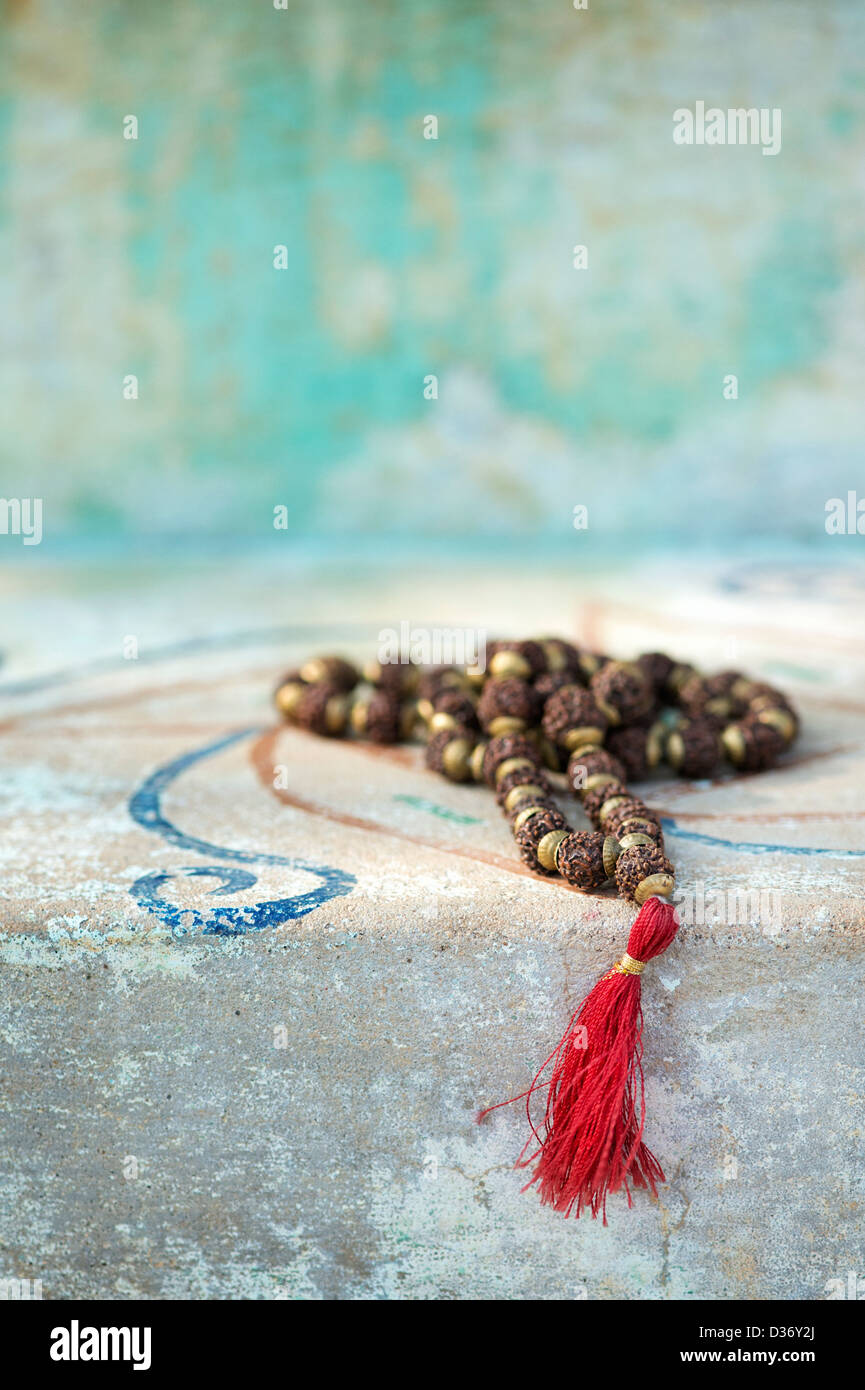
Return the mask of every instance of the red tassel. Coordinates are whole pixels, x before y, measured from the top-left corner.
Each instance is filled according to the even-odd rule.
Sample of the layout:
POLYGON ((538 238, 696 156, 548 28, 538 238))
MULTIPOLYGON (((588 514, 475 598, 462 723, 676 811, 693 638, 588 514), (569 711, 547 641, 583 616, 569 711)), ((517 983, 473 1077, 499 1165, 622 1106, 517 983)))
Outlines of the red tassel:
MULTIPOLYGON (((624 1188, 631 1206, 631 1187, 649 1189, 657 1197, 657 1183, 665 1181, 661 1166, 642 1140, 644 1117, 644 1085, 642 1067, 642 1017, 640 975, 615 967, 602 976, 571 1019, 563 1039, 537 1073, 528 1091, 512 1100, 525 1099, 532 1135, 518 1159, 517 1167, 535 1166, 533 1176, 523 1190, 537 1184, 542 1202, 565 1214, 579 1217, 585 1208, 606 1220, 606 1196, 624 1188), (547 1088, 546 1114, 539 1134, 528 1111, 534 1092, 547 1088), (550 1064, 553 1071, 548 1081, 539 1080, 550 1064)), ((632 961, 644 963, 665 951, 674 939, 679 926, 672 903, 650 897, 640 911, 630 933, 627 952, 632 961)), ((480 1112, 479 1122, 499 1105, 480 1112)))

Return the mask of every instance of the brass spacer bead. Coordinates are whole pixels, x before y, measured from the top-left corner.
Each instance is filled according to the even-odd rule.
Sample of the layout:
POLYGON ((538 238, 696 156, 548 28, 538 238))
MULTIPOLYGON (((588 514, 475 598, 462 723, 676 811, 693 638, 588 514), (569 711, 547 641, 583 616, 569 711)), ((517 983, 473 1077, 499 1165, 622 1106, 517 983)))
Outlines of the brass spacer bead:
POLYGON ((521 810, 516 816, 512 824, 511 828, 514 835, 533 815, 541 813, 549 808, 541 806, 529 806, 521 810))
POLYGON ((578 658, 578 664, 581 671, 587 679, 591 678, 602 666, 602 659, 593 653, 585 652, 581 652, 578 658))
POLYGON ((349 719, 350 725, 353 731, 361 737, 367 730, 368 702, 365 700, 360 700, 355 702, 352 706, 349 719))
POLYGON ((509 716, 496 716, 488 725, 488 732, 495 737, 524 732, 527 727, 525 719, 509 716))
POLYGON ((630 799, 630 797, 618 795, 607 799, 601 806, 598 815, 599 821, 602 825, 607 816, 620 804, 630 799))
POLYGON ((699 674, 697 668, 688 663, 676 663, 673 667, 668 678, 668 685, 677 695, 684 684, 693 676, 699 674))
POLYGON ((536 784, 527 783, 518 785, 512 788, 507 794, 504 801, 504 808, 507 813, 511 812, 522 797, 529 795, 543 797, 546 795, 544 788, 536 784))
POLYGON ((591 726, 582 726, 567 731, 564 736, 563 741, 565 748, 570 752, 582 745, 592 745, 596 747, 603 742, 604 730, 591 726))
POLYGON ((598 752, 598 744, 595 742, 584 742, 578 746, 569 750, 572 759, 593 753, 598 752))
POLYGON ((467 738, 455 738, 446 744, 442 753, 442 762, 445 773, 451 780, 458 781, 465 780, 469 774, 469 760, 473 746, 467 738))
POLYGON ((596 694, 594 694, 594 699, 597 706, 606 717, 611 725, 617 726, 622 723, 621 713, 617 708, 596 694))
POLYGON ((427 698, 423 698, 417 701, 417 710, 418 714, 425 724, 429 724, 435 712, 433 704, 431 700, 427 698))
POLYGON ((309 684, 316 684, 327 678, 328 669, 325 661, 321 658, 312 658, 303 665, 300 670, 301 679, 309 684))
POLYGON ((495 785, 499 785, 504 778, 512 772, 524 768, 530 769, 533 773, 536 769, 536 765, 530 758, 517 756, 503 760, 497 767, 494 776, 495 785))
POLYGON ((506 649, 495 653, 489 664, 489 671, 492 676, 499 679, 514 678, 525 680, 531 676, 532 669, 528 661, 516 651, 506 649))
POLYGON ((429 722, 429 728, 432 733, 446 729, 450 729, 459 727, 459 723, 455 717, 451 714, 443 711, 436 711, 432 716, 429 722))
POLYGON ((674 730, 667 738, 666 749, 666 755, 668 760, 675 770, 680 768, 684 760, 685 754, 684 742, 681 734, 678 730, 674 730))
POLYGON ((537 858, 542 867, 552 872, 558 871, 556 860, 556 855, 562 842, 569 834, 569 830, 554 830, 543 836, 538 845, 536 851, 537 858))
POLYGON ((417 702, 413 700, 407 700, 402 704, 400 712, 400 731, 402 740, 408 740, 413 737, 418 724, 420 722, 417 707, 417 702))
POLYGON ((307 686, 300 682, 289 682, 278 688, 274 697, 276 707, 281 714, 287 718, 293 717, 298 703, 307 686))
POLYGON ((761 711, 757 715, 757 720, 774 728, 779 732, 788 744, 793 742, 796 732, 796 724, 789 712, 781 708, 775 707, 761 711))
POLYGON ((721 734, 721 741, 728 758, 737 766, 741 765, 744 761, 746 756, 746 749, 743 734, 738 724, 728 724, 721 734))
POLYGON ((548 641, 541 641, 540 645, 544 653, 546 661, 547 671, 553 673, 565 669, 566 663, 566 659, 565 655, 555 643, 548 641))
POLYGON ((609 835, 604 839, 602 852, 604 869, 609 879, 614 876, 616 862, 623 848, 621 843, 615 836, 609 835))
POLYGON ((634 894, 634 899, 641 907, 651 896, 670 898, 675 886, 675 880, 673 876, 665 873, 658 873, 648 876, 639 883, 634 894))
POLYGON ((646 760, 650 769, 656 768, 660 763, 664 755, 665 743, 667 736, 666 726, 662 722, 658 721, 649 728, 646 743, 646 760))
POLYGON ((528 735, 536 746, 544 764, 550 771, 560 771, 560 764, 556 748, 546 736, 539 730, 534 730, 528 735))
POLYGON ((487 678, 487 672, 484 667, 476 666, 472 666, 465 669, 464 676, 466 684, 469 689, 478 690, 482 688, 487 678))
POLYGON ((621 849, 623 850, 640 845, 654 845, 655 841, 647 834, 640 832, 629 832, 621 837, 619 844, 621 849))
POLYGON ((479 783, 484 780, 482 768, 483 760, 486 749, 488 745, 486 741, 480 741, 475 747, 470 757, 469 764, 471 775, 475 781, 479 783))
POLYGON ((620 780, 611 773, 596 773, 589 776, 580 790, 584 793, 609 783, 614 783, 620 780))
POLYGON ((718 696, 711 699, 706 702, 705 709, 706 714, 710 715, 719 719, 727 720, 731 717, 733 710, 733 705, 729 698, 725 696, 718 696))
POLYGON ((345 729, 348 721, 349 709, 349 700, 347 695, 333 695, 325 704, 325 726, 328 733, 334 735, 342 733, 345 729))

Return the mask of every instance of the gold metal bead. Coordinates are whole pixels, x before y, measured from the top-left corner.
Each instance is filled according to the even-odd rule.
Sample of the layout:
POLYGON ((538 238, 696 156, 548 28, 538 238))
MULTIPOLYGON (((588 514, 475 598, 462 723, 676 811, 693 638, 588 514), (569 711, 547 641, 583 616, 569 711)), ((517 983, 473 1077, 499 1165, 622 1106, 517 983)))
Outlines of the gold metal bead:
POLYGON ((432 716, 429 722, 430 731, 434 733, 444 729, 459 728, 458 720, 451 714, 443 711, 436 711, 432 716))
POLYGON ((614 726, 621 724, 622 720, 620 711, 614 706, 594 693, 594 699, 596 704, 601 711, 607 718, 610 724, 614 726))
POLYGON ((410 699, 401 704, 400 715, 400 732, 402 741, 406 741, 414 737, 420 721, 416 702, 410 699))
POLYGON ((582 745, 592 745, 596 747, 602 743, 604 730, 591 726, 581 726, 569 730, 565 733, 563 741, 565 748, 570 752, 582 745))
POLYGON ((489 664, 490 674, 497 679, 516 678, 527 680, 532 674, 531 664, 517 651, 507 649, 496 652, 489 664))
POLYGON ((614 774, 606 772, 592 774, 588 777, 580 790, 584 793, 609 783, 613 783, 619 780, 614 774))
POLYGON ((524 732, 527 726, 525 720, 510 716, 497 716, 488 724, 488 732, 495 737, 524 732))
POLYGON ((667 737, 666 751, 667 758, 674 769, 680 768, 684 760, 685 754, 685 748, 683 739, 681 733, 675 730, 667 737))
POLYGON ((640 832, 629 832, 621 837, 619 841, 620 848, 623 850, 640 845, 653 845, 655 842, 650 835, 640 832))
POLYGON ((362 675, 364 680, 373 685, 377 685, 381 679, 382 671, 381 664, 376 660, 370 660, 365 663, 362 668, 362 675))
POLYGON ((641 907, 651 896, 670 898, 675 886, 675 880, 673 876, 665 873, 658 873, 648 876, 639 883, 634 894, 634 899, 641 907))
POLYGON ((782 736, 788 744, 793 742, 796 732, 796 722, 787 710, 777 707, 773 707, 759 712, 756 717, 758 721, 766 724, 776 729, 782 736))
POLYGON ((616 795, 603 802, 598 813, 598 817, 601 825, 606 818, 617 806, 630 799, 628 796, 620 795, 616 795))
POLYGON ((497 766, 494 777, 495 784, 499 785, 509 773, 524 768, 529 769, 534 773, 536 765, 532 760, 524 756, 522 757, 516 756, 504 760, 497 766))
POLYGON ((706 702, 705 709, 706 714, 713 716, 719 719, 729 719, 733 711, 733 706, 731 700, 725 696, 718 696, 711 699, 706 702))
POLYGON ((345 729, 348 721, 349 709, 349 698, 345 695, 341 694, 332 696, 325 705, 325 726, 328 733, 334 735, 342 733, 345 729))
POLYGON ((277 690, 274 698, 276 707, 281 714, 287 718, 293 717, 298 703, 307 686, 300 682, 292 681, 283 685, 277 690))
POLYGON ((671 670, 667 683, 674 692, 678 694, 682 687, 691 677, 699 674, 697 668, 688 663, 676 663, 671 670))
POLYGON ((612 878, 614 874, 616 862, 623 847, 620 841, 615 836, 609 835, 604 840, 602 853, 604 869, 608 878, 612 878))
POLYGON ((585 676, 588 679, 600 669, 603 663, 601 658, 592 653, 586 652, 580 652, 578 659, 578 664, 581 671, 585 676))
POLYGON ((755 684, 750 678, 744 677, 739 677, 734 682, 730 688, 730 695, 735 701, 743 703, 748 703, 754 690, 755 684))
POLYGON ((469 760, 473 747, 472 743, 466 738, 456 738, 447 743, 442 754, 442 761, 445 773, 451 780, 458 781, 466 780, 469 775, 469 760))
POLYGON ((483 687, 487 677, 487 672, 484 667, 476 666, 467 667, 464 674, 467 688, 477 690, 483 687))
POLYGON ((517 815, 512 823, 512 831, 514 835, 533 815, 538 814, 548 809, 547 807, 537 806, 530 806, 522 809, 517 815))
POLYGON ((556 748, 541 730, 532 730, 529 735, 537 749, 545 766, 552 771, 560 771, 560 763, 556 748))
POLYGON ((646 760, 650 769, 656 768, 660 763, 664 755, 665 745, 667 737, 667 729, 663 722, 658 721, 649 728, 646 743, 646 760))
POLYGON ((570 832, 566 830, 555 830, 547 833, 539 842, 536 852, 537 858, 542 867, 552 872, 558 871, 556 856, 560 845, 570 832))
POLYGON ((428 725, 432 719, 435 711, 432 701, 426 697, 417 701, 417 711, 421 719, 428 725))
POLYGON ((357 734, 362 736, 366 731, 367 725, 368 703, 365 699, 354 703, 351 709, 350 716, 350 724, 353 731, 357 734))
POLYGON ((540 645, 544 653, 546 661, 547 671, 553 673, 563 670, 566 666, 566 658, 565 654, 555 643, 548 641, 541 641, 540 645))
POLYGON ((728 758, 737 766, 744 762, 746 755, 746 748, 743 734, 738 724, 733 723, 726 726, 721 735, 721 741, 728 758))
POLYGON ((475 782, 481 783, 484 779, 482 766, 485 752, 488 745, 487 741, 481 741, 475 747, 471 755, 469 763, 471 775, 475 782))
POLYGON ((595 742, 583 742, 578 746, 569 750, 571 759, 598 752, 598 744, 595 742))
POLYGON ((524 796, 530 795, 543 798, 546 794, 545 789, 536 784, 526 783, 514 787, 507 794, 504 801, 504 808, 509 814, 524 796))

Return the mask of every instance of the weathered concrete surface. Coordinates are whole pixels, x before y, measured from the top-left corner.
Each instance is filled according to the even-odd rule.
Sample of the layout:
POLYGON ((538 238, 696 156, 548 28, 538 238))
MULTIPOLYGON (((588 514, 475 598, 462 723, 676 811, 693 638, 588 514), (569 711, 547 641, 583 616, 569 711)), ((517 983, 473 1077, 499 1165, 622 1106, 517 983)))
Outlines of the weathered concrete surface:
MULTIPOLYGON (((675 821, 668 838, 682 884, 772 894, 746 920, 693 923, 645 979, 648 1138, 670 1177, 658 1203, 612 1201, 609 1225, 568 1222, 540 1208, 512 1168, 526 1129, 518 1106, 475 1126, 475 1108, 521 1090, 590 982, 622 949, 633 912, 611 896, 584 897, 521 872, 505 825, 483 789, 453 787, 426 773, 415 750, 375 753, 273 729, 267 698, 273 675, 317 642, 259 637, 126 663, 91 642, 106 668, 6 693, 3 724, 2 1149, 0 1156, 0 1275, 42 1278, 45 1297, 480 1298, 825 1298, 828 1281, 863 1271, 862 1184, 862 640, 855 589, 822 604, 762 592, 757 610, 709 585, 691 594, 692 621, 671 602, 640 615, 640 646, 656 642, 724 665, 735 641, 742 665, 767 671, 796 691, 806 719, 803 738, 784 769, 715 786, 660 782, 645 793, 675 821), (320 876, 263 857, 307 860, 355 880, 307 914, 231 938, 212 937, 174 914, 256 907, 322 887, 320 876), (158 779, 130 815, 130 799, 155 772, 244 729, 249 732, 158 779), (203 868, 235 870, 236 892, 203 868), (164 917, 140 907, 143 879, 164 917)), ((592 640, 624 652, 634 616, 612 583, 603 605, 588 598, 580 622, 592 640)), ((22 675, 45 662, 46 631, 36 638, 24 586, 15 610, 22 675)), ((220 593, 204 583, 169 630, 181 639, 220 593)), ((512 599, 513 628, 527 627, 541 588, 528 581, 512 599)), ((105 630, 129 631, 129 593, 105 600, 105 630)), ((327 585, 310 600, 309 621, 330 621, 327 585)), ((367 585, 359 618, 374 614, 382 594, 367 585)), ((441 604, 445 621, 461 600, 456 583, 441 604)), ((576 632, 565 611, 550 614, 550 628, 576 632)), ((483 589, 468 600, 473 618, 485 602, 483 589)), ((490 601, 490 627, 505 622, 490 601)))

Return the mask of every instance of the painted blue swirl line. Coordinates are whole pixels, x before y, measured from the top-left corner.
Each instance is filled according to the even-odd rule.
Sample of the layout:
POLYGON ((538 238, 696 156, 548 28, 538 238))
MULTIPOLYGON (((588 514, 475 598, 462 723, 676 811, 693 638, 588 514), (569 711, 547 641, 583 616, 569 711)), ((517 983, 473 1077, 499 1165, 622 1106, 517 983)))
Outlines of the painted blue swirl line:
POLYGON ((804 856, 821 856, 843 858, 865 858, 865 850, 794 846, 768 843, 735 841, 698 832, 681 829, 672 817, 662 817, 662 827, 678 838, 704 844, 717 846, 745 853, 758 854, 780 853, 804 856))
POLYGON ((142 909, 156 916, 177 938, 198 930, 207 935, 236 936, 274 926, 301 917, 332 898, 349 894, 357 881, 352 874, 332 867, 266 853, 226 848, 185 833, 163 814, 160 798, 164 790, 179 776, 196 763, 262 731, 254 726, 229 734, 212 743, 186 753, 153 772, 130 798, 128 811, 137 824, 182 849, 211 858, 237 863, 273 865, 310 873, 320 880, 319 887, 278 900, 263 901, 246 907, 215 906, 208 911, 181 908, 161 895, 165 885, 179 874, 188 877, 213 877, 219 881, 209 895, 226 895, 254 887, 257 877, 249 871, 222 864, 195 866, 145 875, 134 883, 129 891, 142 909))

